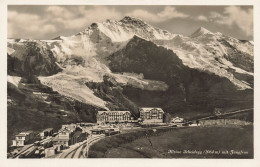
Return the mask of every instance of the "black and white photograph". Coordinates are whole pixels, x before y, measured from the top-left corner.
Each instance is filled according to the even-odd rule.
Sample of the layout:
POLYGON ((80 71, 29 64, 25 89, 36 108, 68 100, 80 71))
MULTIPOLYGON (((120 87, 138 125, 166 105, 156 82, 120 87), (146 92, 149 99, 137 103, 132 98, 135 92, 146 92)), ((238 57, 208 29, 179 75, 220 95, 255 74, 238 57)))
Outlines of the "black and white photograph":
POLYGON ((254 4, 242 5, 202 5, 148 4, 144 5, 90 4, 19 4, 6 5, 6 44, 7 48, 2 57, 7 54, 5 58, 6 72, 6 96, 0 96, 6 101, 5 137, 5 159, 12 162, 15 158, 20 163, 27 160, 40 159, 47 162, 56 159, 85 159, 100 160, 111 159, 115 161, 122 159, 129 161, 144 159, 167 160, 174 164, 175 160, 188 160, 193 159, 210 160, 252 160, 256 159, 255 134, 256 113, 255 104, 255 77, 256 72, 255 49, 255 8, 254 4))

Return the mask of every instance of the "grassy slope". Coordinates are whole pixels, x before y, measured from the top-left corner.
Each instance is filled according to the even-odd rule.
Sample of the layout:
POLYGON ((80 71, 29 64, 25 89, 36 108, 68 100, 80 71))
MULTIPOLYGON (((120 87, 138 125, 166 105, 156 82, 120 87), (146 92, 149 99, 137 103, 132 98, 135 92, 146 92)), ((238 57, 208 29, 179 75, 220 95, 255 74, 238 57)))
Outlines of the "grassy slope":
POLYGON ((119 147, 110 149, 106 151, 105 157, 110 158, 142 158, 140 157, 155 158, 253 158, 253 126, 243 126, 241 127, 206 127, 188 128, 176 129, 171 131, 165 132, 157 136, 153 136, 148 138, 144 137, 125 144, 121 144, 119 147), (168 153, 169 150, 177 150, 181 151, 186 150, 217 150, 224 151, 239 150, 248 151, 249 155, 226 155, 222 154, 218 155, 210 154, 204 154, 200 155, 192 154, 178 154, 168 153))

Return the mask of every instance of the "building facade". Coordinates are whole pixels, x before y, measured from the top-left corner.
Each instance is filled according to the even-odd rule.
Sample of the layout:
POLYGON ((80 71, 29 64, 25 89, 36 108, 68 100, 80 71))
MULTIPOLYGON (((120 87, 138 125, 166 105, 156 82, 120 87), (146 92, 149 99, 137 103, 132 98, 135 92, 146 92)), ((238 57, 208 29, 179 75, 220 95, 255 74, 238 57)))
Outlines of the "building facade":
POLYGON ((71 143, 71 139, 72 135, 73 135, 71 131, 67 129, 62 129, 58 134, 53 140, 53 144, 56 145, 62 145, 68 147, 71 143))
POLYGON ((179 123, 184 123, 184 118, 182 118, 176 117, 172 119, 171 122, 172 123, 178 124, 179 123))
POLYGON ((98 111, 97 116, 96 114, 97 122, 98 123, 111 123, 120 122, 118 123, 123 122, 127 122, 131 120, 131 115, 130 111, 98 111))
POLYGON ((150 124, 163 123, 163 117, 164 111, 160 108, 141 108, 140 111, 140 117, 141 121, 145 124, 150 124))
POLYGON ((32 131, 25 131, 27 132, 22 132, 15 136, 15 139, 13 141, 13 146, 17 146, 18 147, 23 146, 28 143, 29 140, 33 138, 33 134, 32 131))

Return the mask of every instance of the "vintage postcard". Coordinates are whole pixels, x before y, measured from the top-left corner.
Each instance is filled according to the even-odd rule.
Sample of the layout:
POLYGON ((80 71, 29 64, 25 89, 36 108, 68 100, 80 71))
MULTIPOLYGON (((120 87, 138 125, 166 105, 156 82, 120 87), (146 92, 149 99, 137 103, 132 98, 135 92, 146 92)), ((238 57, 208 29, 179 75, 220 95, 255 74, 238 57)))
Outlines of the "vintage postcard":
POLYGON ((3 164, 9 166, 32 164, 39 165, 68 166, 67 160, 76 159, 74 166, 81 166, 91 160, 94 165, 101 165, 101 161, 119 162, 133 164, 141 160, 152 165, 182 165, 188 162, 192 166, 214 166, 213 162, 224 163, 232 160, 234 166, 246 165, 257 166, 257 149, 259 137, 255 131, 258 112, 255 92, 258 88, 256 59, 259 45, 258 21, 260 4, 255 1, 249 2, 243 1, 232 4, 217 4, 210 0, 208 5, 200 1, 180 4, 173 1, 158 3, 147 1, 151 3, 105 2, 79 1, 64 3, 53 3, 41 1, 43 3, 8 1, 2 2, 5 15, 6 35, 0 38, 6 42, 2 53, 4 70, 6 95, 0 97, 6 103, 1 107, 6 117, 0 119, 5 123, 0 131, 3 136, 3 164))

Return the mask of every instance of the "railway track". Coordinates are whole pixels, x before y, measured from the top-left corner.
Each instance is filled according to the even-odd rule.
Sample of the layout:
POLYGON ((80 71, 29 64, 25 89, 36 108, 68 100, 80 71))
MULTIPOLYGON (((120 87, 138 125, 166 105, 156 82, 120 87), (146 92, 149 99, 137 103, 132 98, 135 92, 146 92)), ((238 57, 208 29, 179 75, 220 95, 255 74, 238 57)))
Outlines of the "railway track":
POLYGON ((94 136, 90 138, 89 138, 78 145, 77 147, 73 148, 72 149, 64 152, 58 157, 56 158, 73 158, 71 159, 78 158, 86 158, 85 155, 87 152, 90 146, 91 145, 101 139, 105 137, 105 135, 96 135, 98 136, 94 136))
MULTIPOLYGON (((23 158, 27 157, 31 154, 36 150, 37 146, 33 145, 35 144, 30 144, 26 146, 24 146, 24 147, 18 154, 13 157, 13 158, 17 159, 19 158, 23 158)), ((42 144, 47 141, 48 142, 49 142, 54 138, 50 137, 52 138, 47 138, 40 141, 40 144, 42 144)))
POLYGON ((212 118, 221 117, 225 116, 232 115, 244 112, 250 112, 250 111, 254 109, 252 108, 248 108, 250 109, 235 110, 237 111, 229 112, 225 113, 216 115, 209 116, 198 119, 196 120, 203 120, 212 118))
POLYGON ((29 150, 30 152, 30 148, 31 149, 35 146, 32 144, 29 145, 25 147, 27 148, 21 150, 18 154, 17 152, 17 156, 16 154, 13 158, 17 159, 22 157, 24 155, 28 153, 29 150))

